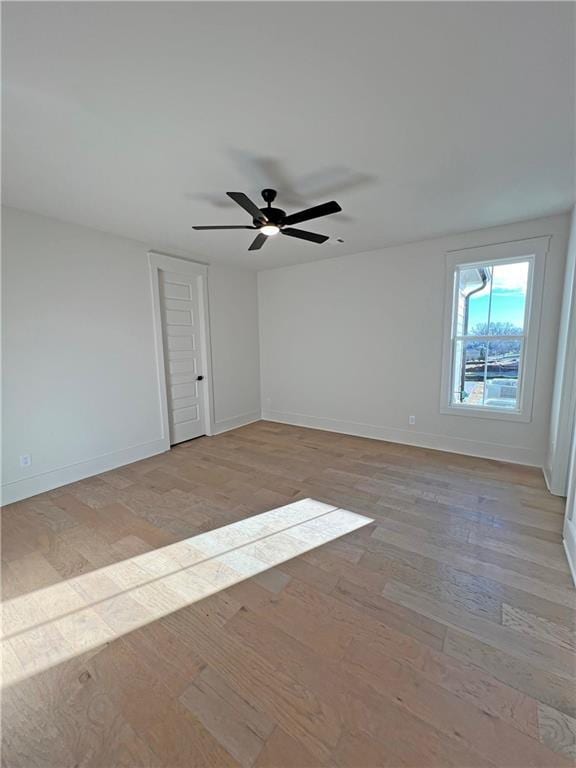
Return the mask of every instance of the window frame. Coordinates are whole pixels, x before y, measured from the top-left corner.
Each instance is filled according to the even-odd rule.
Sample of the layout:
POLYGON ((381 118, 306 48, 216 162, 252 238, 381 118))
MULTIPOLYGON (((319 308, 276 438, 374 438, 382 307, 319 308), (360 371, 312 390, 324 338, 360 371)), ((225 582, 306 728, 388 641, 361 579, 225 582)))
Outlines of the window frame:
MULTIPOLYGON (((546 257, 549 248, 550 236, 545 236, 450 251, 446 252, 446 282, 440 412, 445 414, 519 422, 528 422, 532 420, 533 402, 546 257), (509 337, 511 341, 518 340, 522 342, 519 375, 518 408, 507 410, 498 407, 465 405, 452 402, 452 389, 454 358, 457 340, 464 338, 457 334, 457 276, 459 268, 492 265, 499 262, 510 263, 515 261, 530 261, 523 334, 509 337)), ((491 337, 475 336, 470 338, 489 341, 491 337)))

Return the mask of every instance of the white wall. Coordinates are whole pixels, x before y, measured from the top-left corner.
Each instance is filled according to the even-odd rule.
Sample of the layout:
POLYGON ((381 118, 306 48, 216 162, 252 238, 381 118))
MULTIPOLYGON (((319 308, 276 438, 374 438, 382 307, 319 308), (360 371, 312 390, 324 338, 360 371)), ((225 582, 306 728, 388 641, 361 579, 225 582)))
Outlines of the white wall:
MULTIPOLYGON (((463 452, 543 465, 545 457, 569 216, 560 216, 489 230, 259 273, 260 347, 259 351, 256 274, 245 270, 211 266, 208 272, 216 432, 259 418, 259 353, 260 351, 264 417, 463 452), (439 396, 444 290, 444 256, 445 250, 546 234, 553 235, 547 269, 533 422, 522 424, 440 415, 439 396), (406 423, 411 412, 418 418, 415 428, 406 423)), ((22 211, 3 208, 3 334, 4 338, 3 489, 4 503, 156 453, 164 448, 156 377, 151 295, 147 259, 148 245, 22 211), (33 466, 20 468, 19 455, 30 453, 33 466)))
POLYGON ((233 269, 214 265, 209 267, 209 300, 211 324, 212 352, 216 431, 223 431, 260 418, 260 384, 257 281, 255 272, 241 269, 233 269))
POLYGON ((259 296, 263 418, 541 466, 544 462, 548 443, 550 410, 569 217, 562 215, 464 234, 259 273, 259 296), (522 423, 440 414, 440 392, 446 251, 543 235, 553 235, 547 261, 532 423, 522 423), (408 415, 416 415, 416 426, 408 426, 408 415))
POLYGON ((566 495, 570 449, 574 430, 576 399, 576 208, 574 208, 571 219, 572 223, 567 253, 558 345, 550 430, 550 443, 545 470, 545 474, 549 488, 555 494, 566 495))
MULTIPOLYGON (((5 503, 156 453, 164 449, 155 361, 151 291, 147 257, 148 245, 14 209, 2 208, 3 265, 3 499, 5 503), (32 456, 32 466, 22 469, 18 458, 25 453, 32 456)), ((256 285, 256 274, 220 267, 209 270, 210 310, 214 364, 215 418, 219 430, 241 423, 251 413, 255 419, 259 411, 256 285)))

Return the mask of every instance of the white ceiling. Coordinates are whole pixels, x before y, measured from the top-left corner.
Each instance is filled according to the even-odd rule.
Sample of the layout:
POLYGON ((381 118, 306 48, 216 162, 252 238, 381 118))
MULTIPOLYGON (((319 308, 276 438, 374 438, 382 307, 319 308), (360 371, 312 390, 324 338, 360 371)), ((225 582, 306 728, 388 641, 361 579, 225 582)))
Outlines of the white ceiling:
POLYGON ((503 223, 565 210, 573 201, 574 82, 573 11, 572 3, 243 3, 89 3, 4 3, 4 203, 127 236, 161 247, 185 249, 209 260, 265 268, 374 249, 388 244, 503 223), (244 191, 256 199, 263 186, 279 187, 279 205, 290 211, 337 198, 345 213, 305 225, 310 229, 346 241, 319 246, 283 237, 272 239, 259 252, 246 252, 253 232, 193 232, 191 224, 250 224, 249 217, 224 196, 227 190, 244 191))

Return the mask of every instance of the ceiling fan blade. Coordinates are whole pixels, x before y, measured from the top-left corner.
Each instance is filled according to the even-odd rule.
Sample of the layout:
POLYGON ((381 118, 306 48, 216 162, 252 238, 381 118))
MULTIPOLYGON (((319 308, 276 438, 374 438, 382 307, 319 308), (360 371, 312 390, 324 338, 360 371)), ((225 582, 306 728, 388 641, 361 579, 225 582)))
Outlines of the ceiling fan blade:
POLYGON ((281 233, 289 236, 298 238, 316 243, 321 244, 328 240, 330 237, 314 233, 289 227, 285 227, 281 229, 281 233))
POLYGON ((253 250, 257 250, 261 248, 268 238, 265 234, 259 233, 256 237, 250 246, 248 250, 252 251, 253 250))
POLYGON ((252 216, 252 218, 263 222, 267 221, 266 217, 258 207, 243 192, 227 192, 226 194, 252 216))
POLYGON ((216 226, 193 226, 192 229, 197 230, 229 230, 248 229, 252 230, 257 228, 253 226, 236 225, 228 226, 222 226, 218 225, 216 226))
POLYGON ((339 212, 343 209, 339 205, 336 201, 331 201, 287 216, 284 220, 283 223, 287 225, 295 224, 339 212))

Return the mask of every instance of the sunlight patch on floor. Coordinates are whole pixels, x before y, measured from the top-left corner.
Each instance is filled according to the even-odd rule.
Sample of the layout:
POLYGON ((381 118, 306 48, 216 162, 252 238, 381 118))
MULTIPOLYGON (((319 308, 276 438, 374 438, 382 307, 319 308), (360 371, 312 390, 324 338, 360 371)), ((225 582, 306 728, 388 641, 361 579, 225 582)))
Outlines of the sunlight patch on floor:
POLYGON ((305 499, 178 542, 7 601, 3 604, 2 685, 8 686, 90 650, 317 547, 371 523, 373 519, 310 499, 305 499))

